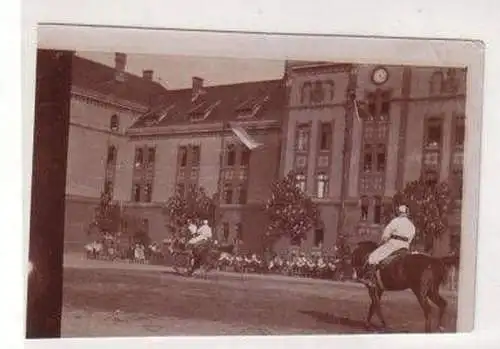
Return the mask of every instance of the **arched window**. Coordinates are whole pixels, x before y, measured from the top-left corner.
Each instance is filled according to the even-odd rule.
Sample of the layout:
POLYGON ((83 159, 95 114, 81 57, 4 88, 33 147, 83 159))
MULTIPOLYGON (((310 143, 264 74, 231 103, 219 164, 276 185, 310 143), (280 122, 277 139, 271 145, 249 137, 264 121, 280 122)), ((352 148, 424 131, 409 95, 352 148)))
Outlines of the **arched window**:
POLYGON ((443 84, 443 76, 442 72, 434 72, 431 77, 430 82, 430 95, 437 95, 441 93, 443 84))
POLYGON ((317 197, 320 198, 324 198, 328 196, 328 176, 324 173, 319 173, 317 176, 317 186, 316 184, 317 192, 317 197))
POLYGON ((119 127, 119 119, 117 114, 113 114, 110 119, 110 129, 113 131, 118 131, 119 127))

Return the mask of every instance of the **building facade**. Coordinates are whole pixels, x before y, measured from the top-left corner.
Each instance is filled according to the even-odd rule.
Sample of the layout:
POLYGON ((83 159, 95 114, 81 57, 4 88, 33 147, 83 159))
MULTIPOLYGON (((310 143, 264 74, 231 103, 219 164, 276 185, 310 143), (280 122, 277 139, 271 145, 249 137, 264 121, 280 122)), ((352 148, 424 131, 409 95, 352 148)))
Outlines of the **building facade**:
MULTIPOLYGON (((204 86, 203 78, 193 77, 191 89, 168 90, 152 81, 150 70, 140 78, 124 72, 123 55, 118 54, 115 69, 84 61, 75 67, 68 162, 66 241, 80 243, 102 191, 109 190, 125 211, 143 218, 152 239, 161 240, 167 236, 162 206, 175 193, 184 191, 193 184, 203 187, 209 195, 222 192, 222 218, 215 228, 218 240, 239 241, 245 250, 260 251, 267 222, 263 209, 272 182, 293 170, 298 172, 297 183, 320 207, 322 225, 311 232, 301 246, 305 251, 320 247, 332 253, 339 231, 345 233, 351 243, 361 240, 380 238, 383 205, 409 182, 422 176, 435 181, 450 180, 457 194, 450 232, 436 243, 436 253, 446 253, 456 244, 460 229, 460 201, 464 140, 465 70, 427 67, 376 66, 309 62, 286 62, 283 79, 218 86, 204 86), (231 131, 232 123, 242 127, 261 147, 250 151, 231 131), (107 74, 113 78, 111 84, 103 76, 107 74), (78 77, 92 75, 94 79, 78 77)), ((287 250, 290 245, 288 239, 283 239, 275 245, 276 250, 287 250)))
POLYGON ((142 78, 126 72, 126 55, 118 52, 115 57, 115 67, 109 67, 74 55, 72 63, 72 83, 70 107, 70 121, 68 145, 66 194, 65 236, 66 248, 79 250, 86 238, 89 225, 93 220, 95 210, 102 192, 108 190, 112 191, 115 199, 122 201, 129 201, 130 173, 131 160, 129 156, 129 143, 126 132, 137 119, 160 102, 167 89, 152 80, 152 71, 146 69, 142 78))
POLYGON ((434 253, 443 254, 454 248, 460 233, 460 212, 462 187, 465 107, 465 69, 423 67, 381 66, 294 62, 288 62, 287 71, 289 89, 286 125, 283 129, 286 148, 282 175, 292 170, 298 171, 297 180, 303 182, 302 187, 320 205, 323 228, 310 232, 311 237, 304 242, 302 248, 308 249, 322 244, 327 250, 333 247, 340 231, 346 235, 350 243, 368 239, 379 240, 384 207, 398 190, 402 190, 407 183, 422 176, 431 181, 449 181, 454 191, 454 211, 450 219, 451 230, 435 243, 434 253))

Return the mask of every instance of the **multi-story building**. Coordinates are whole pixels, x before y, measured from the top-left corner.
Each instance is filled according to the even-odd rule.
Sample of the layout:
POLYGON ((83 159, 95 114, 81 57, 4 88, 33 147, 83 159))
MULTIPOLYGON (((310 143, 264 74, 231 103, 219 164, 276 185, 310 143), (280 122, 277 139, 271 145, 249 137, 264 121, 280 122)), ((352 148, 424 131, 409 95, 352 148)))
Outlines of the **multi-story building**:
MULTIPOLYGON (((115 200, 120 201, 125 211, 143 218, 151 237, 157 241, 167 236, 162 206, 175 192, 184 192, 192 183, 203 187, 209 195, 223 193, 222 218, 215 229, 219 240, 241 240, 244 248, 259 251, 267 223, 262 207, 269 197, 270 183, 293 170, 297 171, 297 183, 320 207, 322 224, 311 231, 301 247, 307 250, 321 245, 327 251, 333 249, 339 232, 345 232, 350 242, 379 237, 381 227, 383 206, 408 182, 423 176, 432 181, 450 180, 456 191, 457 210, 451 218, 453 223, 449 233, 436 243, 436 253, 446 253, 459 235, 460 201, 464 136, 465 70, 425 67, 377 66, 307 62, 287 62, 283 79, 218 86, 204 86, 203 78, 193 77, 191 89, 167 90, 151 80, 151 72, 147 70, 142 78, 123 73, 122 55, 118 54, 115 69, 81 59, 75 64, 68 168, 67 241, 81 241, 87 224, 91 221, 96 200, 104 189, 111 189, 115 200), (242 127, 261 146, 250 151, 232 132, 230 124, 242 127)), ((290 244, 286 238, 275 245, 277 250, 288 248, 290 244)))
POLYGON ((293 169, 299 172, 297 178, 303 188, 319 204, 323 226, 310 232, 311 237, 303 243, 303 249, 323 244, 326 249, 334 246, 339 231, 343 231, 351 242, 367 239, 378 239, 380 235, 384 204, 408 183, 422 176, 431 181, 449 180, 455 192, 456 208, 452 215, 450 232, 435 242, 435 253, 445 253, 456 244, 460 229, 460 210, 464 137, 465 99, 465 69, 448 69, 428 67, 377 66, 322 63, 288 62, 286 70, 289 78, 288 115, 283 130, 285 153, 282 175, 293 169))
POLYGON ((94 212, 102 191, 111 191, 115 199, 126 201, 130 199, 129 190, 130 184, 129 169, 131 165, 128 150, 128 139, 126 132, 136 119, 161 102, 166 90, 163 86, 153 81, 153 71, 145 70, 142 78, 126 72, 126 55, 118 52, 115 56, 115 67, 109 67, 75 55, 72 62, 72 83, 70 109, 70 118, 66 194, 65 240, 67 246, 75 245, 79 249, 84 241, 89 224, 93 220, 94 212))
POLYGON ((221 218, 216 227, 216 234, 220 240, 241 241, 241 248, 258 249, 265 229, 266 221, 262 208, 269 196, 269 188, 273 180, 278 177, 281 152, 281 128, 284 111, 285 90, 281 79, 219 86, 204 87, 202 78, 194 77, 192 88, 167 92, 163 106, 145 114, 128 129, 130 153, 135 155, 132 173, 129 209, 149 220, 152 237, 165 237, 165 219, 162 213, 162 205, 177 192, 184 193, 191 184, 202 187, 209 196, 222 192, 221 218), (254 140, 263 145, 250 151, 232 131, 233 123, 244 129, 254 140))

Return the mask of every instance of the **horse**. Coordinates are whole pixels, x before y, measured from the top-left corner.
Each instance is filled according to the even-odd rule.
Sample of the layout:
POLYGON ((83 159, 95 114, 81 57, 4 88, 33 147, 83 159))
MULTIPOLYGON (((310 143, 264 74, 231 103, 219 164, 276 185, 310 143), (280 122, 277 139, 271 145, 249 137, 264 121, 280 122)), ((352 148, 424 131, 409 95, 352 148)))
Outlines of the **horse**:
POLYGON ((195 247, 191 254, 191 257, 187 274, 189 276, 193 274, 197 269, 204 268, 206 273, 215 267, 215 263, 219 260, 221 253, 233 254, 235 248, 234 244, 222 245, 217 245, 212 242, 208 242, 208 243, 199 247, 195 247))
MULTIPOLYGON (((371 301, 365 323, 366 328, 370 328, 372 318, 375 312, 382 323, 383 329, 387 328, 386 322, 381 311, 381 297, 384 291, 401 291, 409 289, 414 293, 423 311, 425 319, 425 332, 431 332, 431 301, 439 308, 438 325, 439 331, 444 332, 443 321, 447 306, 447 302, 440 294, 440 287, 446 276, 448 267, 453 265, 458 266, 458 256, 453 255, 442 257, 434 257, 425 253, 412 252, 403 249, 395 252, 381 262, 376 273, 377 281, 374 286, 365 285, 368 290, 371 301)), ((355 275, 360 275, 369 256, 378 246, 374 241, 364 241, 357 244, 351 255, 351 262, 354 269, 355 275)))

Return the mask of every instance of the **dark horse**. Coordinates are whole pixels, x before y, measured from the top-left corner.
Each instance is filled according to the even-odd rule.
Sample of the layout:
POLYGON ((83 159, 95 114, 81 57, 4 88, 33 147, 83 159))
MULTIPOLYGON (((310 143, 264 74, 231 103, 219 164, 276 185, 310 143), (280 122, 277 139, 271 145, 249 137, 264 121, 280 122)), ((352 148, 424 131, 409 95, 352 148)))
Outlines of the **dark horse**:
MULTIPOLYGON (((373 314, 376 313, 385 329, 386 323, 381 311, 381 297, 384 291, 402 291, 410 288, 417 298, 425 316, 425 332, 431 332, 431 300, 439 309, 439 316, 438 329, 443 332, 443 319, 448 302, 440 295, 439 290, 441 284, 444 280, 449 266, 454 265, 458 266, 458 256, 449 256, 438 258, 422 253, 411 253, 405 249, 395 252, 380 264, 377 273, 376 287, 366 285, 368 289, 371 301, 365 326, 370 327, 373 314)), ((378 246, 375 242, 365 241, 359 243, 352 253, 351 262, 356 274, 360 275, 370 253, 374 251, 378 246)))
POLYGON ((202 268, 203 266, 206 272, 214 268, 215 264, 223 252, 231 254, 234 252, 234 244, 224 245, 216 245, 210 242, 202 246, 195 247, 192 251, 190 262, 190 266, 188 269, 188 275, 192 275, 195 270, 202 268))

